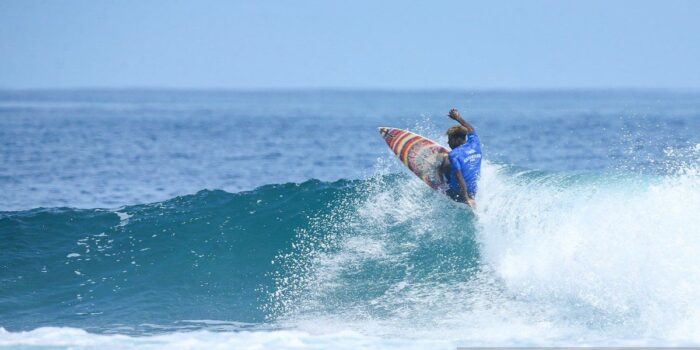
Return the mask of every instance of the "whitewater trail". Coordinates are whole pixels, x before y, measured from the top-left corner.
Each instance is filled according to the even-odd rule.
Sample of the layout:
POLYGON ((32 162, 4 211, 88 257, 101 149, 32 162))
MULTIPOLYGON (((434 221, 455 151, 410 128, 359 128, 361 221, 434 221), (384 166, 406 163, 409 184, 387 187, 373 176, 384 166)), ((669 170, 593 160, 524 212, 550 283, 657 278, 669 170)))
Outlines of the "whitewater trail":
POLYGON ((681 168, 664 176, 611 173, 549 173, 485 163, 475 217, 460 205, 443 200, 438 194, 424 190, 415 178, 391 187, 379 180, 367 182, 360 198, 340 206, 314 229, 329 233, 321 242, 313 232, 300 237, 315 237, 313 246, 306 246, 300 257, 284 256, 295 273, 278 280, 278 293, 273 297, 287 306, 278 322, 303 329, 327 332, 350 328, 364 333, 420 339, 461 339, 469 344, 493 345, 512 344, 609 344, 612 338, 619 344, 682 344, 700 341, 691 330, 700 324, 700 263, 695 252, 700 251, 700 202, 700 180, 692 167, 681 168))

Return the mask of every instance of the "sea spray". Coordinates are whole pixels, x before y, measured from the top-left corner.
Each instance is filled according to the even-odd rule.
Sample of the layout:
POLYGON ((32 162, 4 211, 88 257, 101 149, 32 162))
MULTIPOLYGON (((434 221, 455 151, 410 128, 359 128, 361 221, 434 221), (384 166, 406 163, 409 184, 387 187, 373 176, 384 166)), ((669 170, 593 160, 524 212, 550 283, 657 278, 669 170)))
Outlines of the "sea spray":
POLYGON ((420 181, 411 177, 388 182, 381 177, 365 181, 353 198, 339 205, 299 237, 299 242, 329 234, 301 253, 303 260, 287 255, 278 256, 280 266, 288 266, 287 274, 277 275, 278 288, 272 299, 287 305, 276 322, 301 329, 330 331, 349 328, 365 333, 402 337, 437 337, 468 340, 468 344, 498 344, 505 339, 522 344, 563 343, 575 336, 592 344, 611 337, 620 340, 646 339, 650 344, 663 339, 698 340, 685 331, 697 323, 700 272, 695 256, 700 246, 698 235, 700 205, 699 178, 688 168, 664 176, 622 173, 543 172, 485 163, 475 216, 465 206, 452 202, 420 185, 420 181))

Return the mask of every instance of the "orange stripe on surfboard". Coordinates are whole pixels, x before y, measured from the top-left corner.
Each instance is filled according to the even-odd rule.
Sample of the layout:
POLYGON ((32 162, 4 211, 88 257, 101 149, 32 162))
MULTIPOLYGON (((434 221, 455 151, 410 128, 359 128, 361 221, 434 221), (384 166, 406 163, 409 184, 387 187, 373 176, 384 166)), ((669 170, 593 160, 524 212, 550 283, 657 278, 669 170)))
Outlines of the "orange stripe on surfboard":
POLYGON ((412 134, 408 132, 404 133, 398 137, 392 148, 392 149, 396 155, 400 154, 400 150, 402 149, 402 145, 404 144, 405 140, 409 138, 412 134))
POLYGON ((397 143, 395 152, 397 156, 401 159, 401 155, 403 152, 405 148, 405 146, 408 141, 413 139, 416 135, 409 134, 408 136, 403 138, 397 143))
POLYGON ((400 137, 406 134, 406 131, 394 129, 390 129, 391 133, 390 132, 391 138, 387 142, 391 150, 392 149, 393 150, 396 143, 400 137))
POLYGON ((400 158, 404 163, 404 164, 408 166, 408 154, 415 143, 420 141, 422 137, 416 135, 416 136, 410 139, 404 144, 404 148, 401 153, 400 158))
POLYGON ((397 151, 396 150, 398 147, 397 146, 401 140, 402 140, 409 135, 409 133, 404 131, 400 131, 402 132, 397 133, 396 137, 394 138, 392 143, 390 146, 393 151, 397 151))

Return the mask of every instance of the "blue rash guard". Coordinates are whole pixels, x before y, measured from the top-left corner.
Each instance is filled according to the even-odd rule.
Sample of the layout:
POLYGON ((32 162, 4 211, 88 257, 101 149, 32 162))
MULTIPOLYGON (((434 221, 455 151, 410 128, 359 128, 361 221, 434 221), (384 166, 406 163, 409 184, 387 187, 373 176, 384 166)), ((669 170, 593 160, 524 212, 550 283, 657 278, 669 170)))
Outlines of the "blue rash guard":
POLYGON ((477 189, 477 183, 480 173, 482 155, 479 138, 476 132, 468 133, 465 143, 457 147, 450 151, 448 156, 450 162, 451 170, 446 176, 449 186, 449 191, 453 197, 461 193, 459 183, 456 175, 458 170, 461 172, 467 186, 467 191, 470 196, 475 196, 477 189))

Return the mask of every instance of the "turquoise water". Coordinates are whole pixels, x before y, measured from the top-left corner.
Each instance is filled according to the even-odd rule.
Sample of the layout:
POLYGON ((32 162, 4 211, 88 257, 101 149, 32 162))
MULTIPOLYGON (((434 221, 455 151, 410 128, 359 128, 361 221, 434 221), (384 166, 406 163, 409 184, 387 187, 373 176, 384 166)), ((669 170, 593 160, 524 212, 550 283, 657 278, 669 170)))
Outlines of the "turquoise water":
POLYGON ((233 314, 241 322, 263 322, 266 316, 259 308, 258 286, 270 286, 271 279, 265 275, 273 271, 270 262, 280 250, 289 247, 294 240, 295 230, 308 226, 307 217, 325 210, 325 205, 351 184, 346 182, 328 183, 311 181, 298 185, 268 185, 253 191, 233 194, 222 191, 203 191, 162 202, 124 207, 117 210, 55 208, 1 213, 1 232, 13 232, 2 240, 2 251, 12 253, 3 255, 1 265, 13 275, 4 276, 3 283, 13 289, 3 291, 3 300, 9 305, 20 303, 26 307, 4 309, 1 323, 17 329, 27 329, 54 324, 57 319, 66 325, 95 330, 109 330, 112 325, 138 325, 142 323, 169 323, 190 318, 193 313, 204 319, 226 319, 233 314), (142 307, 124 307, 137 304, 142 307))
POLYGON ((698 345, 696 330, 700 322, 699 216, 700 94, 666 92, 283 92, 53 91, 0 93, 0 142, 3 146, 0 183, 0 346, 99 348, 217 347, 306 348, 448 348, 483 345, 698 345), (486 158, 475 213, 431 190, 401 166, 375 131, 378 125, 402 126, 442 141, 442 130, 451 124, 442 114, 453 104, 471 114, 484 143, 486 158))

